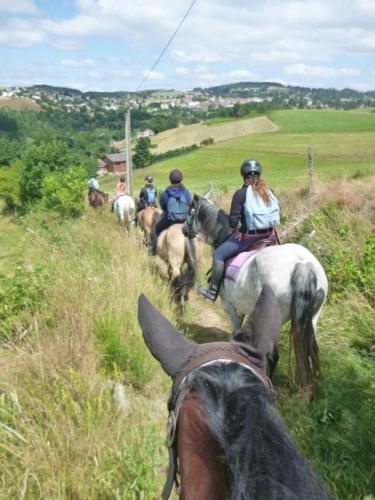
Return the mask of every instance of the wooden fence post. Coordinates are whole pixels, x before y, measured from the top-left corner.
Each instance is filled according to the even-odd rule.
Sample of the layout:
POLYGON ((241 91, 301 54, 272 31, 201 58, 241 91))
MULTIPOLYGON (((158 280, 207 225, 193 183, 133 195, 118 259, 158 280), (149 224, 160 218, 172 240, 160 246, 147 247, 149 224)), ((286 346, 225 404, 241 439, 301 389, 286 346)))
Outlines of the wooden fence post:
POLYGON ((316 190, 315 191, 314 174, 313 168, 314 164, 313 148, 310 146, 308 146, 307 151, 307 163, 308 167, 309 185, 309 193, 311 194, 315 194, 316 190))

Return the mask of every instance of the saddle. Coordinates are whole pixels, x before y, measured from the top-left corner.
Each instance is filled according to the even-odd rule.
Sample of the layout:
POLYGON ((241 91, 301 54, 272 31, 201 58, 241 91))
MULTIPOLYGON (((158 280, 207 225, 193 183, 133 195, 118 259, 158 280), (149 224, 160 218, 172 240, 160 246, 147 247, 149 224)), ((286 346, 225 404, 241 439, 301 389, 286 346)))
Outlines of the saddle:
POLYGON ((246 252, 242 252, 235 256, 225 261, 225 278, 230 280, 235 281, 241 268, 247 261, 251 257, 259 251, 270 246, 276 245, 276 240, 273 236, 259 241, 252 246, 250 250, 246 252))

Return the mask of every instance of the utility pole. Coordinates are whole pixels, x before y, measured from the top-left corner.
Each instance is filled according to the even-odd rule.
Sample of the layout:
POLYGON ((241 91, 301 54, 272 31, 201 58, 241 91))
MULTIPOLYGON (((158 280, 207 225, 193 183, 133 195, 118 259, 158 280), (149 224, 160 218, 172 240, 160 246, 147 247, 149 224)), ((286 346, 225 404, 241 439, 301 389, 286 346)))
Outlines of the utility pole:
POLYGON ((314 176, 313 167, 314 162, 313 153, 313 148, 310 146, 308 146, 307 151, 307 163, 308 167, 309 183, 309 192, 311 195, 316 193, 315 192, 314 176))
POLYGON ((130 196, 134 195, 133 194, 132 175, 132 163, 131 140, 131 119, 130 108, 127 108, 125 115, 125 139, 124 148, 126 164, 127 183, 128 189, 130 196))

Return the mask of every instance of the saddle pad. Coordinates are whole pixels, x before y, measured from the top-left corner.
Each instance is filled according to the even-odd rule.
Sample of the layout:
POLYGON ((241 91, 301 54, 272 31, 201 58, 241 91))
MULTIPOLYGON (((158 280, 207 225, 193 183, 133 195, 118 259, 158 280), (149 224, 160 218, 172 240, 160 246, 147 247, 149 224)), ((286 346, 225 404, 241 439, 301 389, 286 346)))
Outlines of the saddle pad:
POLYGON ((257 253, 258 249, 256 250, 252 250, 247 252, 243 252, 225 262, 225 278, 230 280, 235 281, 240 269, 250 257, 257 253))

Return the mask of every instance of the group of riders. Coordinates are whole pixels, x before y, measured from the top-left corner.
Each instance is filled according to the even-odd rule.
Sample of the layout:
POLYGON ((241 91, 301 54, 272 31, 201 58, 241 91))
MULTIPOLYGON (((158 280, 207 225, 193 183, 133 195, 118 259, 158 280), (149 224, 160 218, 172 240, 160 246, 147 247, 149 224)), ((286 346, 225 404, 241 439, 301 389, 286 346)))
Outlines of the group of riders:
MULTIPOLYGON (((267 244, 275 244, 277 236, 274 227, 280 223, 280 205, 273 191, 269 189, 261 176, 261 163, 255 159, 246 159, 241 166, 240 171, 243 182, 242 187, 235 192, 232 199, 229 217, 229 223, 234 232, 222 243, 214 249, 210 283, 208 288, 202 285, 198 287, 198 294, 212 302, 216 300, 225 270, 225 261, 243 252, 249 251, 263 240, 267 240, 267 244)), ((159 220, 153 228, 151 239, 151 255, 156 256, 157 239, 160 233, 175 223, 185 223, 192 198, 190 192, 183 184, 183 173, 177 169, 173 169, 169 174, 170 185, 163 192, 160 198, 160 206, 162 213, 159 220)), ((136 213, 150 206, 157 207, 157 190, 153 183, 153 176, 145 176, 145 186, 140 190, 136 213)), ((120 177, 120 181, 116 187, 115 195, 112 200, 112 211, 118 197, 127 194, 127 188, 125 182, 125 177, 120 177)), ((91 189, 99 190, 99 182, 93 177, 89 182, 89 193, 91 189)), ((137 214, 133 223, 137 224, 137 214)))

